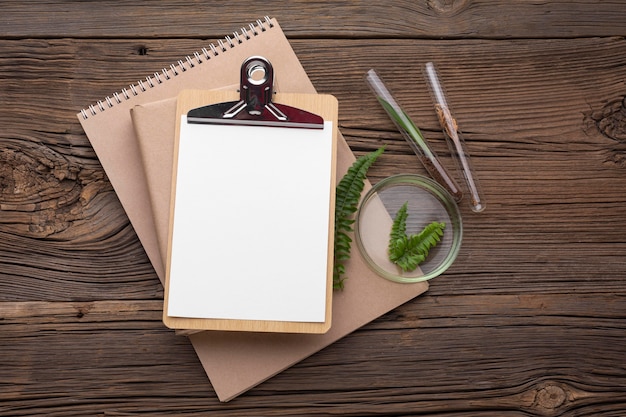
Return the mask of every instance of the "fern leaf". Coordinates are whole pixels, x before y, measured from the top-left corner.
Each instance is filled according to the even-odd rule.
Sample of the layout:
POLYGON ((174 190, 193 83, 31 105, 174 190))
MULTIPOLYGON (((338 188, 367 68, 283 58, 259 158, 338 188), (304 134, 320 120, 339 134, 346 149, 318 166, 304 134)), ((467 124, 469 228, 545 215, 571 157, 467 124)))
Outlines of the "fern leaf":
POLYGON ((415 239, 418 235, 413 235, 409 237, 405 235, 402 240, 402 244, 398 246, 395 254, 394 259, 389 258, 405 272, 415 270, 419 264, 425 260, 426 256, 423 252, 413 250, 415 247, 415 239))
POLYGON ((392 241, 393 240, 400 239, 406 235, 406 222, 408 215, 407 211, 408 209, 408 202, 405 202, 403 206, 399 209, 394 219, 394 220, 390 237, 392 241))
POLYGON ((357 159, 349 169, 337 186, 336 196, 335 217, 343 218, 356 212, 359 199, 364 187, 364 181, 368 170, 378 157, 384 151, 384 147, 382 147, 371 153, 362 156, 357 159))
POLYGON ((433 247, 437 245, 443 235, 444 230, 446 225, 442 222, 432 222, 425 227, 414 239, 416 240, 416 251, 423 253, 427 256, 429 252, 433 247))
POLYGON ((388 250, 389 258, 393 263, 397 263, 407 252, 407 247, 409 243, 408 235, 407 237, 406 235, 396 239, 390 239, 388 250))
POLYGON ((359 201, 364 187, 366 175, 371 166, 384 151, 384 146, 377 150, 368 154, 359 157, 352 165, 336 187, 335 218, 334 238, 335 242, 334 257, 333 280, 333 285, 334 289, 343 289, 345 277, 345 267, 342 263, 350 258, 350 251, 352 240, 349 235, 353 230, 354 219, 352 217, 357 210, 359 201))
POLYGON ((390 261, 397 265, 405 272, 412 271, 427 258, 429 252, 440 240, 443 235, 443 231, 445 228, 445 223, 435 222, 431 222, 418 234, 406 235, 406 221, 408 217, 408 201, 398 211, 393 222, 388 249, 388 253, 390 261))
POLYGON ((408 216, 407 210, 408 208, 408 202, 406 202, 397 212, 393 222, 390 237, 388 248, 389 259, 394 263, 399 262, 402 257, 406 252, 406 248, 408 243, 408 238, 406 234, 406 220, 408 216))

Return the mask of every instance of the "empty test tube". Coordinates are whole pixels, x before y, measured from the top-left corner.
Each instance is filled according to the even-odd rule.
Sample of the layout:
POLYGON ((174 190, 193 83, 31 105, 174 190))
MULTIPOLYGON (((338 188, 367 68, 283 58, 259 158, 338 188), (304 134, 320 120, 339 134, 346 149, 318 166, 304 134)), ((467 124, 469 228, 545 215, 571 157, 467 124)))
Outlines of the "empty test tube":
POLYGON ((461 171, 466 183, 469 194, 470 204, 472 211, 476 212, 480 212, 484 210, 486 206, 482 192, 472 166, 469 154, 467 151, 463 136, 451 111, 447 102, 443 86, 439 80, 435 66, 432 62, 428 62, 425 67, 425 74, 431 93, 437 115, 452 154, 457 164, 457 168, 461 171))

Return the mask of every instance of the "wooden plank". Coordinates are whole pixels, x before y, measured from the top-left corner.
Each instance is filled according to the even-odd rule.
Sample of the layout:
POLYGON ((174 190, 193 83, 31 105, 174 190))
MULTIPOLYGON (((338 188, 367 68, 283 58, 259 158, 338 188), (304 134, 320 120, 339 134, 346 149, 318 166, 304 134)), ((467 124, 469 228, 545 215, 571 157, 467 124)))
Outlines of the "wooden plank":
POLYGON ((356 4, 351 2, 314 2, 300 0, 285 2, 265 2, 261 8, 251 8, 248 3, 236 2, 217 4, 210 2, 196 2, 191 5, 183 0, 137 4, 132 1, 110 1, 78 2, 60 1, 30 2, 28 9, 18 3, 3 1, 0 22, 0 37, 23 38, 93 37, 102 38, 135 38, 148 37, 171 38, 189 37, 208 38, 222 37, 266 15, 277 18, 289 38, 314 38, 318 37, 385 38, 555 38, 601 36, 622 36, 626 14, 624 3, 618 0, 606 1, 530 2, 521 0, 480 2, 463 0, 431 0, 420 2, 408 0, 395 1, 390 4, 380 2, 356 4))
POLYGON ((186 339, 162 328, 159 303, 155 301, 119 302, 7 302, 0 304, 3 329, 0 348, 6 359, 2 371, 0 401, 9 415, 79 415, 83 413, 138 413, 156 410, 165 415, 182 412, 199 413, 210 410, 233 416, 257 414, 281 401, 284 408, 270 415, 309 414, 322 404, 346 415, 362 415, 367 412, 388 415, 400 412, 433 412, 445 406, 477 415, 505 407, 537 415, 555 415, 574 409, 589 413, 610 410, 613 403, 626 400, 623 392, 612 383, 621 370, 615 366, 626 352, 624 345, 613 341, 622 337, 625 327, 622 319, 626 298, 620 295, 538 294, 534 295, 477 295, 420 297, 271 380, 232 403, 220 404, 210 393, 210 387, 186 339), (483 393, 478 401, 468 386, 483 393))

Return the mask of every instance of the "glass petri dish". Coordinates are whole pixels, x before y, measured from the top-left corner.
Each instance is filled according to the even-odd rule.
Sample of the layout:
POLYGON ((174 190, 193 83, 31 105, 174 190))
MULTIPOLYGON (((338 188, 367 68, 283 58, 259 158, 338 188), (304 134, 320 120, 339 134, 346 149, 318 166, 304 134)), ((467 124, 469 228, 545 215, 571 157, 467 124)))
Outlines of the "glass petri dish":
POLYGON ((449 268, 456 258, 461 246, 463 230, 461 217, 458 206, 451 195, 437 183, 431 179, 420 175, 410 174, 400 174, 383 179, 370 189, 362 199, 357 212, 355 222, 355 240, 359 250, 369 267, 379 275, 392 281, 403 283, 413 283, 429 280, 439 275, 449 268), (446 224, 442 238, 429 252, 428 257, 413 271, 405 272, 390 261, 387 251, 392 224, 397 212, 407 202, 407 234, 416 234, 432 221, 442 222, 446 224))

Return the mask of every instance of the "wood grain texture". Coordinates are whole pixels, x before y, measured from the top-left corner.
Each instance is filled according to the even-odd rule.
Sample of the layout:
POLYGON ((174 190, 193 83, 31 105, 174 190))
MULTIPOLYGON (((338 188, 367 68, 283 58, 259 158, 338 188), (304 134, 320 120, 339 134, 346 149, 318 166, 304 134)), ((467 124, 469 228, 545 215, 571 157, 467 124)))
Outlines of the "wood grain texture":
POLYGON ((357 156, 385 144, 388 148, 369 172, 373 183, 391 174, 425 172, 367 88, 362 76, 375 67, 448 165, 452 163, 419 69, 427 60, 436 62, 486 195, 487 211, 476 216, 463 203, 464 242, 457 262, 422 295, 227 404, 219 404, 189 342, 161 325, 162 288, 75 115, 80 109, 160 69, 261 16, 245 2, 212 3, 148 2, 0 2, 0 317, 0 416, 260 415, 619 416, 626 414, 626 192, 626 102, 624 25, 626 8, 621 1, 526 2, 434 1, 413 2, 268 2, 263 13, 277 17, 318 91, 338 97, 340 129, 357 156))
POLYGON ((491 1, 453 0, 401 0, 392 2, 350 1, 266 1, 259 7, 250 7, 249 3, 235 1, 189 2, 181 0, 162 2, 108 1, 95 2, 51 1, 40 1, 27 8, 10 1, 1 1, 0 36, 22 38, 78 37, 83 38, 137 38, 146 37, 169 38, 196 37, 213 39, 228 34, 242 26, 268 15, 277 18, 288 37, 383 38, 558 38, 623 35, 626 16, 622 2, 618 0, 592 1, 573 0, 565 2, 506 0, 491 1))

